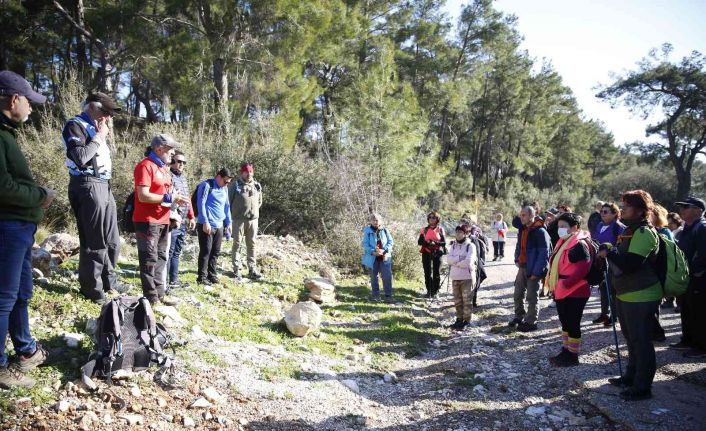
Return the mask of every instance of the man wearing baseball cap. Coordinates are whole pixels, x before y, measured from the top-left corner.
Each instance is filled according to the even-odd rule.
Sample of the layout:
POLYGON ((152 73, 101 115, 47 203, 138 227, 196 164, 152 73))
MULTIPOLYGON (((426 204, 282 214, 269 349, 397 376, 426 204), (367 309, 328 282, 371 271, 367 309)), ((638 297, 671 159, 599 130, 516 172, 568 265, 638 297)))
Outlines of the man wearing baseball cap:
POLYGON ((106 302, 105 293, 112 289, 121 293, 128 290, 129 286, 119 282, 115 269, 119 257, 120 243, 117 219, 117 210, 110 183, 112 176, 112 165, 111 152, 106 140, 111 124, 111 119, 120 109, 113 99, 102 93, 95 93, 87 96, 83 112, 68 121, 63 128, 61 136, 66 158, 65 164, 68 170, 70 179, 68 192, 69 200, 76 219, 80 243, 79 272, 80 291, 88 298, 98 303, 106 302))
POLYGON ((684 356, 690 358, 706 358, 706 221, 704 214, 706 207, 704 200, 694 197, 689 197, 683 201, 675 203, 685 224, 677 239, 678 245, 683 251, 689 266, 690 281, 686 292, 681 299, 681 311, 682 333, 681 341, 669 346, 678 350, 684 350, 684 356))
POLYGON ((16 142, 16 134, 20 124, 26 120, 32 111, 30 102, 41 103, 46 101, 45 97, 35 92, 24 78, 11 71, 0 71, 0 388, 31 387, 36 382, 23 374, 46 361, 46 351, 31 337, 28 314, 28 303, 33 294, 32 275, 32 250, 37 224, 43 219, 43 212, 52 202, 56 195, 55 191, 36 184, 25 158, 16 142), (8 332, 17 356, 17 362, 10 365, 4 350, 8 332))
POLYGON ((180 144, 168 134, 159 134, 154 136, 143 160, 136 165, 134 172, 135 199, 133 217, 137 242, 140 273, 143 294, 153 305, 162 301, 166 304, 170 301, 165 298, 165 282, 170 216, 172 204, 184 205, 188 203, 188 197, 173 190, 172 179, 168 166, 176 149, 180 148, 180 144))
POLYGON ((258 228, 259 211, 262 204, 262 187, 254 178, 254 169, 252 164, 246 163, 241 166, 239 178, 229 187, 229 198, 234 228, 233 227, 234 238, 232 252, 233 270, 237 281, 241 279, 240 267, 241 263, 240 248, 244 236, 247 250, 247 262, 249 270, 248 277, 254 280, 260 280, 263 276, 257 271, 255 246, 258 228))

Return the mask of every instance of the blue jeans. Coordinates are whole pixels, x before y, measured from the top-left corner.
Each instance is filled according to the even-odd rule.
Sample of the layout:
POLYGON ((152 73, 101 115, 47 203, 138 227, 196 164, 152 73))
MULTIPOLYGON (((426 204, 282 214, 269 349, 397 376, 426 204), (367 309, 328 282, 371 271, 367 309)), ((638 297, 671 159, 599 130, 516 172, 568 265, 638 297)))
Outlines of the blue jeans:
POLYGON ((8 331, 17 354, 32 354, 36 349, 36 343, 30 333, 28 311, 28 303, 32 296, 33 289, 32 280, 32 248, 37 225, 29 222, 10 220, 0 220, 0 363, 0 367, 7 366, 7 358, 5 354, 5 345, 8 331))
POLYGON ((186 233, 185 227, 183 224, 179 229, 175 229, 170 232, 171 238, 168 261, 168 281, 170 284, 178 281, 179 260, 183 245, 185 241, 186 233))
POLYGON ((375 260, 373 266, 370 270, 372 293, 374 295, 379 295, 379 288, 378 273, 381 277, 383 282, 383 287, 385 296, 392 296, 392 272, 391 259, 386 260, 388 261, 375 260))

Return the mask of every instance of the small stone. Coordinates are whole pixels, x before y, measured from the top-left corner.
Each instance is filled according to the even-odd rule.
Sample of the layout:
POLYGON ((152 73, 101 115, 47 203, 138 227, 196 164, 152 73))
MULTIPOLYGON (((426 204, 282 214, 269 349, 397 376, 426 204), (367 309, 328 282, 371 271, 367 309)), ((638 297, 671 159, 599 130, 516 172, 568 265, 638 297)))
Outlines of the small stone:
POLYGON ((201 391, 201 395, 206 398, 206 399, 212 403, 217 404, 221 403, 223 401, 223 397, 215 388, 211 387, 207 387, 201 391))
POLYGON ((542 406, 531 406, 526 409, 525 413, 530 416, 536 417, 539 416, 544 415, 546 411, 546 407, 542 406))
POLYGON ((140 412, 143 410, 143 406, 140 404, 133 404, 130 406, 130 410, 135 413, 139 413, 140 412))
POLYGON ((472 390, 474 394, 478 396, 482 396, 486 395, 487 391, 487 390, 483 385, 479 384, 477 385, 475 385, 472 390))
POLYGON ((55 391, 59 391, 61 388, 61 382, 62 381, 58 380, 52 385, 52 387, 55 391))
POLYGON ((24 397, 17 399, 15 403, 15 407, 18 409, 24 410, 28 409, 32 407, 32 399, 29 397, 24 397))
POLYGON ((37 268, 33 268, 32 271, 32 273, 33 279, 37 279, 44 278, 44 275, 42 271, 37 268))
POLYGON ((163 408, 167 406, 167 401, 163 398, 159 397, 161 398, 157 398, 157 403, 158 407, 163 408))
POLYGON ((248 425, 249 423, 249 421, 248 420, 244 418, 240 418, 238 421, 240 425, 244 427, 248 425))
POLYGON ((54 406, 54 410, 61 413, 66 412, 68 411, 71 405, 68 401, 63 400, 59 400, 54 406))
POLYGON ((188 416, 184 416, 183 419, 183 426, 187 428, 192 428, 196 426, 195 420, 188 416))
POLYGON ((199 397, 190 404, 189 407, 191 409, 204 408, 208 408, 212 406, 212 405, 207 399, 203 397, 199 397))
POLYGON ((113 419, 111 415, 109 414, 105 414, 102 420, 104 424, 111 424, 113 421, 113 419))
POLYGON ((174 418, 175 419, 173 415, 162 413, 160 413, 160 418, 165 421, 169 423, 170 423, 174 422, 174 418))
POLYGON ((397 381, 397 377, 395 373, 393 372, 389 372, 384 374, 383 379, 385 383, 393 383, 397 381))
POLYGON ((363 358, 363 363, 367 365, 372 363, 372 356, 370 355, 364 355, 363 358))
POLYGON ((193 338, 197 339, 201 339, 206 338, 206 335, 204 331, 198 325, 194 325, 192 328, 191 333, 193 338))
POLYGON ((75 333, 64 333, 63 336, 64 340, 69 348, 77 348, 82 340, 83 340, 84 336, 83 334, 75 333))
POLYGON ((355 393, 359 393, 360 391, 359 387, 356 381, 352 380, 348 379, 350 380, 342 380, 341 383, 343 385, 353 392, 355 393))
POLYGON ((130 389, 130 393, 133 397, 137 398, 141 398, 142 397, 142 393, 139 387, 137 386, 132 386, 130 389))
POLYGON ((133 414, 122 414, 117 416, 117 417, 126 421, 129 426, 139 425, 143 425, 144 423, 143 417, 141 415, 133 414))
POLYGON ((202 414, 204 420, 206 421, 210 421, 213 417, 213 415, 209 412, 211 411, 207 411, 202 414))

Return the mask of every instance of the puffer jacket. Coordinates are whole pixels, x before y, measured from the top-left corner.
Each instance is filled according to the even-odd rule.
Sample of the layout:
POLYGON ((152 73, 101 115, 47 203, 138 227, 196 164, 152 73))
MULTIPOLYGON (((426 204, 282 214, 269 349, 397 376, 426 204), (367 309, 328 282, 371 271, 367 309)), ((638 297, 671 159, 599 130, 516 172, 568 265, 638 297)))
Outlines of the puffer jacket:
POLYGON ((560 238, 555 249, 555 253, 550 257, 549 271, 546 278, 548 284, 552 278, 552 266, 556 258, 559 259, 558 266, 558 278, 556 286, 549 286, 550 289, 554 291, 555 299, 559 300, 568 297, 586 298, 590 297, 591 292, 590 287, 586 278, 591 267, 590 253, 587 242, 591 237, 589 232, 585 231, 580 231, 568 238, 569 242, 560 255, 557 254, 567 239, 560 238))
POLYGON ((462 242, 453 241, 446 257, 450 270, 450 275, 451 280, 472 280, 475 287, 478 259, 478 255, 474 243, 467 238, 462 242))
POLYGON ((540 278, 544 277, 548 269, 549 256, 552 248, 550 239, 542 219, 537 217, 530 227, 523 226, 519 221, 519 218, 513 219, 513 226, 518 229, 518 239, 515 251, 515 262, 519 264, 519 260, 521 249, 521 239, 524 231, 528 229, 528 234, 526 250, 527 262, 526 260, 527 276, 535 276, 540 278))

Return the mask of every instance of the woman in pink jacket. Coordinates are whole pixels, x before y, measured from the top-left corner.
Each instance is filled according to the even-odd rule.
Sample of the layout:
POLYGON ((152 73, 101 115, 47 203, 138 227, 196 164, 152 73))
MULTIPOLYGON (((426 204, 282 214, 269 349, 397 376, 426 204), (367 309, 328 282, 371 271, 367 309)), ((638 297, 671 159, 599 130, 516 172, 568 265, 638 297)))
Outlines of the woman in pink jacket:
POLYGON ((549 271, 546 277, 545 282, 549 292, 553 292, 556 303, 556 307, 562 327, 562 346, 561 353, 549 359, 555 366, 572 366, 580 364, 578 358, 581 340, 580 324, 585 306, 591 293, 590 286, 586 279, 591 266, 590 242, 591 238, 590 233, 580 229, 581 217, 573 213, 564 213, 557 218, 559 239, 554 252, 550 259, 549 271))
POLYGON ((455 228, 456 239, 451 245, 448 252, 447 259, 447 263, 449 266, 449 276, 452 281, 454 301, 456 312, 456 322, 450 326, 451 329, 460 331, 470 324, 472 312, 472 302, 474 289, 476 289, 476 273, 478 262, 478 254, 476 250, 475 245, 468 237, 468 228, 464 225, 460 225, 455 228))

